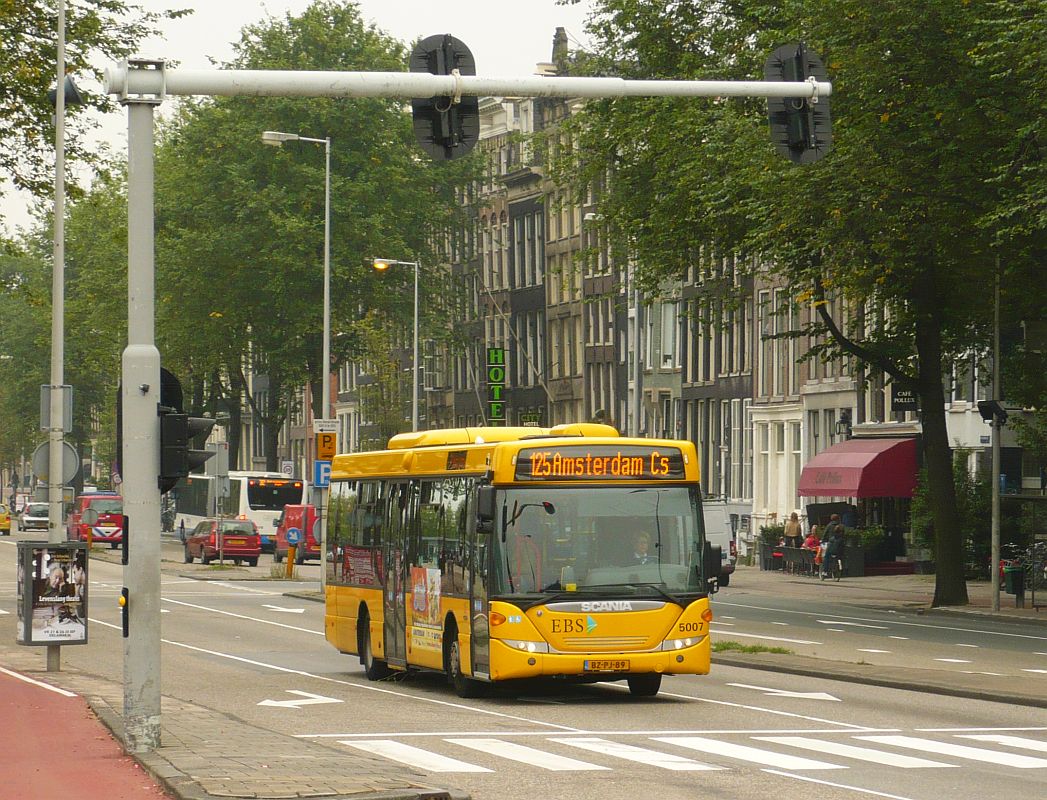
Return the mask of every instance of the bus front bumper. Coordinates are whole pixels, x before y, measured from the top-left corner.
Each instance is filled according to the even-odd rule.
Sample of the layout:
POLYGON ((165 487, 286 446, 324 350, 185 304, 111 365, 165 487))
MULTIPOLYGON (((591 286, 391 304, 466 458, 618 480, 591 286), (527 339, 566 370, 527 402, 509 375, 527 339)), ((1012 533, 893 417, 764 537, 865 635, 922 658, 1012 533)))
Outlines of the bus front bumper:
POLYGON ((541 643, 503 641, 499 639, 490 640, 491 681, 545 677, 571 678, 595 680, 619 680, 634 674, 652 673, 669 674, 709 674, 711 646, 709 636, 694 637, 694 643, 655 651, 575 654, 538 652, 528 649, 531 644, 541 647, 541 643))

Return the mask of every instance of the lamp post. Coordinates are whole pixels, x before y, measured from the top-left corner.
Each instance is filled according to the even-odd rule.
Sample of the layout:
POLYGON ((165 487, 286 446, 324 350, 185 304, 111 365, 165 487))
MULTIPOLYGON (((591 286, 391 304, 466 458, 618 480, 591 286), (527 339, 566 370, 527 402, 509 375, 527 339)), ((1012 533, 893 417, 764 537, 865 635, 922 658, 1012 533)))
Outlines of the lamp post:
POLYGON ((327 137, 322 139, 305 137, 297 134, 274 131, 265 131, 262 135, 262 142, 272 146, 281 147, 285 141, 300 141, 325 145, 325 216, 324 239, 324 271, 322 369, 322 398, 321 419, 329 419, 330 379, 330 231, 331 212, 330 193, 331 173, 331 138, 327 137))
POLYGON ((413 266, 414 270, 413 342, 412 371, 412 431, 417 433, 419 420, 418 365, 418 321, 419 317, 418 288, 419 262, 404 261, 377 258, 373 260, 373 267, 376 271, 383 272, 393 265, 413 266))

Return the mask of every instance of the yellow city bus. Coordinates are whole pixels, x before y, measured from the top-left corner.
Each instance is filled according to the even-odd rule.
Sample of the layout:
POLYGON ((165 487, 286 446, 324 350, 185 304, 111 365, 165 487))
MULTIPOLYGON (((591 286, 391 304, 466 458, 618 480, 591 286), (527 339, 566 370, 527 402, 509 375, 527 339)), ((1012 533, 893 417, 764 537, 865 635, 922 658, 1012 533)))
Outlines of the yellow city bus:
POLYGON ((396 435, 384 451, 339 455, 333 460, 328 518, 325 629, 327 639, 341 652, 358 655, 369 679, 378 681, 392 672, 422 669, 444 671, 460 697, 479 695, 489 683, 522 679, 547 678, 586 682, 626 680, 633 696, 655 696, 664 674, 707 674, 710 667, 710 596, 720 569, 720 549, 705 543, 697 461, 692 442, 623 438, 605 424, 568 424, 546 429, 527 427, 447 429, 396 435))

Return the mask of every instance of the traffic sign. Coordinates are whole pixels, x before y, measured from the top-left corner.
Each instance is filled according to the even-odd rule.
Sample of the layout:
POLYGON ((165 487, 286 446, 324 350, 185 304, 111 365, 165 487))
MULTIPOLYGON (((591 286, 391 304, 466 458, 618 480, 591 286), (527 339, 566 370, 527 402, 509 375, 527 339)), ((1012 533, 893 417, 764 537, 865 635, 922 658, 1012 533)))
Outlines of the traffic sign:
POLYGON ((286 538, 288 546, 298 545, 301 539, 301 530, 296 527, 289 527, 286 532, 286 538))
POLYGON ((329 461, 333 459, 337 452, 337 433, 331 432, 322 432, 316 434, 316 451, 318 459, 329 461))
MULTIPOLYGON (((68 442, 62 441, 62 474, 61 483, 68 483, 74 478, 79 467, 79 457, 76 450, 68 442)), ((38 480, 46 482, 50 480, 49 473, 49 442, 43 442, 35 450, 32 457, 32 465, 33 473, 38 480)))
POLYGON ((331 462, 323 460, 314 461, 313 486, 317 488, 328 488, 330 484, 331 466, 331 462))
POLYGON ((334 419, 313 419, 313 433, 336 433, 338 429, 338 420, 334 419))

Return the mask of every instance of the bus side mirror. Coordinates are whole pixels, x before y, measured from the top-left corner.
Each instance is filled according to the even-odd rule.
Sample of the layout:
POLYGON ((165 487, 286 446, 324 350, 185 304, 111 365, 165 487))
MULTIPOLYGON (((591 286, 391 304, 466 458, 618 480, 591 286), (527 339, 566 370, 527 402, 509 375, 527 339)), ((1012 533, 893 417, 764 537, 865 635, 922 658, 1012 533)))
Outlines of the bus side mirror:
POLYGON ((477 496, 477 517, 482 530, 491 531, 495 515, 495 491, 493 487, 489 486, 482 486, 478 489, 477 496))
POLYGON ((719 590, 718 580, 722 564, 722 548, 718 545, 714 545, 706 541, 702 562, 702 572, 703 582, 707 591, 711 594, 719 590))

